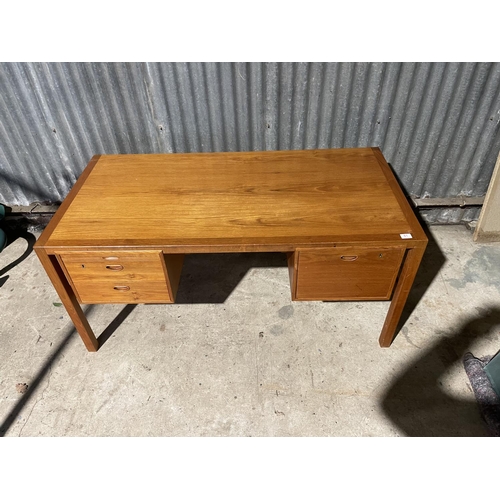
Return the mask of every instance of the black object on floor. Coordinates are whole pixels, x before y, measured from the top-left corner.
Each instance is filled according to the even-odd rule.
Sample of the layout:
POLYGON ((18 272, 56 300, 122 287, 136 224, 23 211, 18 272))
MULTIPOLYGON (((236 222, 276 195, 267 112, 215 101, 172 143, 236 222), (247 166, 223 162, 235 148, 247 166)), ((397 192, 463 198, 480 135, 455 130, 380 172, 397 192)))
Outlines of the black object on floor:
POLYGON ((476 358, 470 353, 466 353, 463 359, 464 367, 470 381, 472 388, 480 409, 481 414, 486 424, 491 435, 495 437, 500 437, 500 399, 492 386, 484 368, 491 359, 491 357, 485 358, 476 358))

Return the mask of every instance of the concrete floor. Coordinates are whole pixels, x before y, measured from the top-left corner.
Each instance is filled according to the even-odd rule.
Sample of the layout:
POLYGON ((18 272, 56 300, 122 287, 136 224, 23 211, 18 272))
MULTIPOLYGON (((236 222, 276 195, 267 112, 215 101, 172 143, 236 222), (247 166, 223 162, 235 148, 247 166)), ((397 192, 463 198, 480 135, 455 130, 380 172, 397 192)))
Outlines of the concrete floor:
POLYGON ((330 303, 314 302, 291 302, 286 262, 280 254, 252 254, 187 256, 176 305, 84 306, 95 332, 108 339, 97 354, 87 352, 33 251, 21 261, 28 244, 20 237, 0 253, 0 435, 15 436, 488 436, 462 364, 462 355, 469 350, 476 356, 494 355, 500 347, 500 244, 474 244, 471 232, 461 226, 433 226, 430 244, 408 304, 415 308, 390 349, 379 349, 378 338, 389 302, 330 303))

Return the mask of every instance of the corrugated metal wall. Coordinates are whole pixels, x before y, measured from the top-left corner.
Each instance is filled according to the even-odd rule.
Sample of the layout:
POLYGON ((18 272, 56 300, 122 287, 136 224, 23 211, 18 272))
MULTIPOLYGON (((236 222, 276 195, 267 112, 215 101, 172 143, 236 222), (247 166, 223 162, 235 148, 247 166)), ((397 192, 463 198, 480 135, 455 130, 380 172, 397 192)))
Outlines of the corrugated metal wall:
MULTIPOLYGON (((26 205, 36 201, 61 201, 93 154, 258 150, 379 146, 409 193, 421 197, 442 197, 485 194, 500 147, 500 63, 2 63, 0 67, 0 202, 12 205, 26 205)), ((426 216, 429 221, 455 222, 477 218, 479 209, 435 210, 426 216)))

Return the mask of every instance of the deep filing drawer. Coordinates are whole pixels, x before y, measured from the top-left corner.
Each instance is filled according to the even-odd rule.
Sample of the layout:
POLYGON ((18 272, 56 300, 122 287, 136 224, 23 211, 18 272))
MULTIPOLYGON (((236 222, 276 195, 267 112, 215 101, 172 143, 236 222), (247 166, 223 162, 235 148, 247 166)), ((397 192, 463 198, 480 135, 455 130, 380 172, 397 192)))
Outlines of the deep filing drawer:
POLYGON ((165 273, 165 262, 161 251, 149 251, 71 252, 59 254, 60 260, 82 303, 159 303, 172 302, 167 285, 167 279, 165 273))
POLYGON ((397 275, 401 265, 404 253, 404 247, 379 248, 353 247, 300 250, 298 259, 296 300, 386 300, 390 298, 397 275))

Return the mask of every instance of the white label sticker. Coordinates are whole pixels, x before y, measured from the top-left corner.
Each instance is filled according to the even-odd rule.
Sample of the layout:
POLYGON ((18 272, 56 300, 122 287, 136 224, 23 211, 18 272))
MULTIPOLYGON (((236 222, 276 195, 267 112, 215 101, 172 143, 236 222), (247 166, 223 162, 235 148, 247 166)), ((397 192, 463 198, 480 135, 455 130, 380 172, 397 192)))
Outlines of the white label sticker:
POLYGON ((406 234, 400 234, 400 237, 403 239, 412 239, 412 235, 408 233, 404 233, 406 234))

